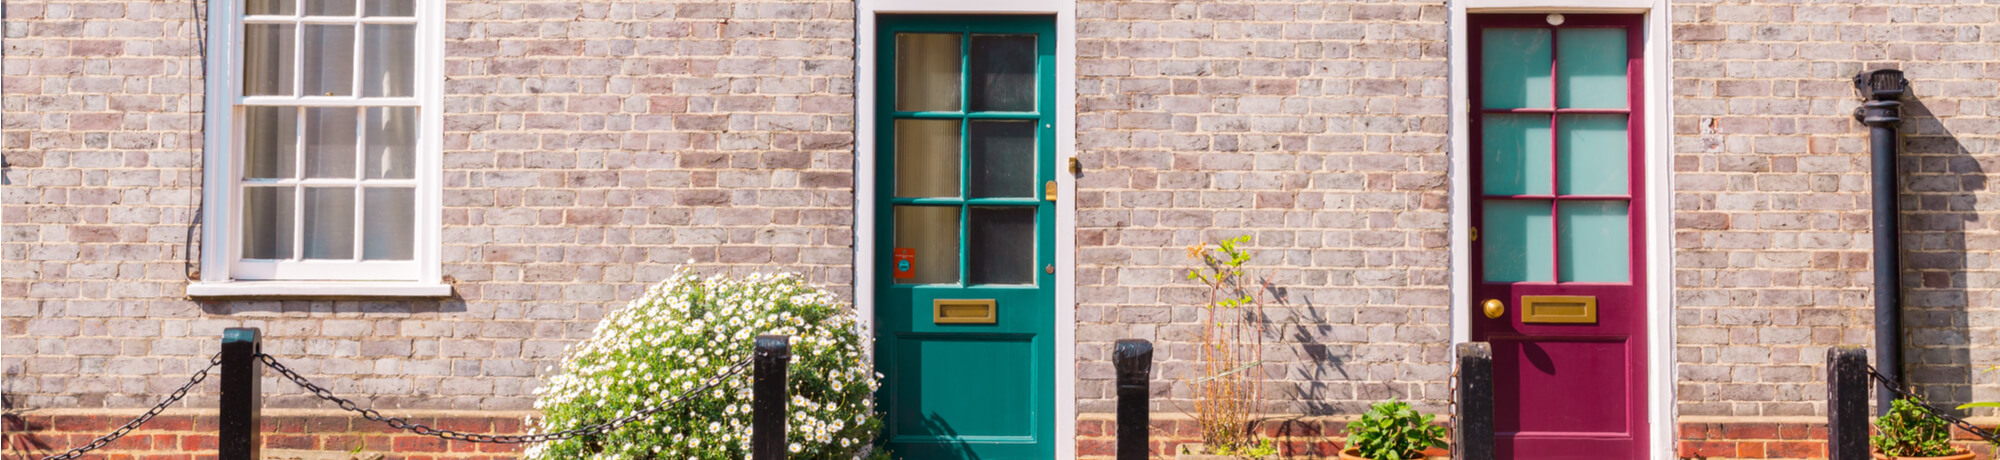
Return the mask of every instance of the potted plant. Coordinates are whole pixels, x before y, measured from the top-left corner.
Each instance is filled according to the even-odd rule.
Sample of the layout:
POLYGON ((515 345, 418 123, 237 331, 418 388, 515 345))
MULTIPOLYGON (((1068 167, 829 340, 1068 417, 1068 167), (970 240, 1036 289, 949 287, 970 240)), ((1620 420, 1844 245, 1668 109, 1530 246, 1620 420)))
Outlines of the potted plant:
POLYGON ((1407 403, 1393 399, 1389 401, 1375 404, 1357 420, 1350 422, 1347 428, 1347 446, 1340 454, 1341 460, 1413 460, 1426 458, 1422 452, 1433 447, 1442 447, 1446 445, 1444 427, 1432 423, 1435 416, 1416 411, 1407 403))
POLYGON ((1921 401, 1910 398, 1901 398, 1893 401, 1889 413, 1877 419, 1875 423, 1877 434, 1870 437, 1874 458, 1886 460, 1892 459, 1929 460, 1971 460, 1976 457, 1969 450, 1952 446, 1949 441, 1951 435, 1948 423, 1941 418, 1930 416, 1928 408, 1920 407, 1921 401))

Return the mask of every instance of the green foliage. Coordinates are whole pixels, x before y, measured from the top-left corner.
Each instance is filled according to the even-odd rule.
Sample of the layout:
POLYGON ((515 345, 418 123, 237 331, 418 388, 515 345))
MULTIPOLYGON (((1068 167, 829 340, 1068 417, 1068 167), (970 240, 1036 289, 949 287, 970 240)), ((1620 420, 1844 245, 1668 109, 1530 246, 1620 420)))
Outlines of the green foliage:
POLYGON ((1243 444, 1232 447, 1225 446, 1210 448, 1208 453, 1218 455, 1236 456, 1241 458, 1258 459, 1271 457, 1278 454, 1278 450, 1270 438, 1260 439, 1256 445, 1243 444))
POLYGON ((1361 457, 1377 460, 1408 460, 1424 458, 1421 452, 1432 447, 1445 447, 1445 428, 1432 423, 1435 416, 1417 412, 1407 403, 1393 399, 1373 405, 1369 411, 1347 426, 1349 447, 1358 448, 1361 457))
POLYGON ((853 313, 826 291, 808 285, 795 276, 755 274, 739 279, 718 275, 701 279, 683 268, 623 308, 608 313, 591 338, 570 348, 558 372, 544 377, 535 406, 545 413, 536 430, 550 433, 602 422, 655 406, 677 396, 692 394, 692 399, 610 433, 530 446, 524 456, 532 460, 609 459, 647 460, 662 459, 736 460, 749 457, 751 380, 748 370, 708 391, 698 386, 751 355, 756 334, 792 335, 792 359, 788 372, 788 458, 852 460, 870 449, 881 423, 870 407, 878 377, 865 356, 871 340, 861 335, 853 313))
POLYGON ((1901 398, 1893 401, 1891 409, 1888 414, 1878 418, 1875 422, 1877 434, 1870 437, 1871 444, 1884 455, 1895 457, 1938 457, 1954 454, 1955 450, 1949 443, 1951 433, 1947 422, 1942 418, 1930 416, 1927 409, 1918 407, 1922 401, 1909 398, 1901 398))

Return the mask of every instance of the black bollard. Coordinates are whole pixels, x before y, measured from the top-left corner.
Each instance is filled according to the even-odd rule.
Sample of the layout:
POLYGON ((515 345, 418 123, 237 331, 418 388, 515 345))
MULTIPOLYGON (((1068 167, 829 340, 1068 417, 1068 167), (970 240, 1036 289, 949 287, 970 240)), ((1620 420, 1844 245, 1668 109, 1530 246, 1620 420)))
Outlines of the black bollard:
POLYGON ((1491 345, 1485 342, 1458 343, 1456 350, 1459 370, 1456 407, 1457 411, 1453 416, 1456 427, 1453 431, 1455 439, 1451 450, 1455 460, 1492 460, 1495 454, 1494 417, 1494 394, 1491 345))
POLYGON ((1116 439, 1117 447, 1116 460, 1146 460, 1149 456, 1150 433, 1149 426, 1149 374, 1152 362, 1153 347, 1151 343, 1142 339, 1125 339, 1116 341, 1114 351, 1114 366, 1116 370, 1117 398, 1116 439))
POLYGON ((759 335, 755 340, 753 359, 753 410, 751 450, 753 460, 783 460, 787 454, 787 439, 786 432, 788 395, 787 382, 787 369, 790 361, 789 336, 781 335, 759 335))
POLYGON ((224 331, 220 359, 220 391, 217 460, 261 460, 261 454, 258 436, 261 428, 260 412, 260 386, 261 366, 258 361, 260 333, 258 328, 229 328, 224 331))
POLYGON ((1869 442, 1869 391, 1871 382, 1866 364, 1866 350, 1856 347, 1837 347, 1829 349, 1827 354, 1828 424, 1828 460, 1866 460, 1870 458, 1869 442))

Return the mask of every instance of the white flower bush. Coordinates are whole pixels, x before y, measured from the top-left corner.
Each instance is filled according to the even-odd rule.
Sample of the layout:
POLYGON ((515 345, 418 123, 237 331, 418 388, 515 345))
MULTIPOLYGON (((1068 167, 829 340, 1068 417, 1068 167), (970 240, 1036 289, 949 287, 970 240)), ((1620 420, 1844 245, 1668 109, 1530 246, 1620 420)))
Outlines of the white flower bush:
MULTIPOLYGON (((790 395, 787 441, 792 459, 852 459, 870 449, 880 425, 869 401, 878 381, 865 352, 873 341, 861 335, 853 313, 826 291, 810 286, 792 274, 754 274, 740 280, 717 275, 702 279, 683 267, 672 277, 650 288, 642 297, 607 315, 591 338, 570 348, 560 370, 538 387, 536 407, 545 413, 536 432, 556 432, 620 418, 690 392, 752 354, 754 337, 765 333, 792 335, 788 387, 790 395)), ((751 433, 751 372, 745 372, 666 410, 604 435, 581 437, 535 445, 525 452, 528 459, 740 459, 749 457, 751 433)))

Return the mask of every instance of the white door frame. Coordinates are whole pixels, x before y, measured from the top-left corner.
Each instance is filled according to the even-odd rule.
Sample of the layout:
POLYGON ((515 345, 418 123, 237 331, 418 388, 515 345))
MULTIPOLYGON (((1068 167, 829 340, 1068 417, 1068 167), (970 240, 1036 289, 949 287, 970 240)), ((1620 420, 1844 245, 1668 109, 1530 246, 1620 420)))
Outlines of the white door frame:
POLYGON ((1054 243, 1056 272, 1054 324, 1054 448, 1057 459, 1073 459, 1076 455, 1076 440, 1075 253, 1076 214, 1074 177, 1064 168, 1075 155, 1076 55, 1075 0, 857 0, 855 22, 856 54, 854 246, 853 283, 856 313, 866 320, 864 334, 874 336, 874 299, 876 222, 875 121, 877 39, 876 16, 883 13, 982 14, 1054 14, 1056 23, 1055 88, 1055 175, 1058 186, 1054 243))
POLYGON ((1467 45, 1468 13, 1608 13, 1645 15, 1644 71, 1646 130, 1644 167, 1647 187, 1645 248, 1648 259, 1646 278, 1647 319, 1647 396, 1649 449, 1653 460, 1674 460, 1677 443, 1674 341, 1672 231, 1672 173, 1671 42, 1668 1, 1664 0, 1450 0, 1452 116, 1452 220, 1452 318, 1451 329, 1453 344, 1471 341, 1469 319, 1473 313, 1468 231, 1470 222, 1469 131, 1469 51, 1467 45))

